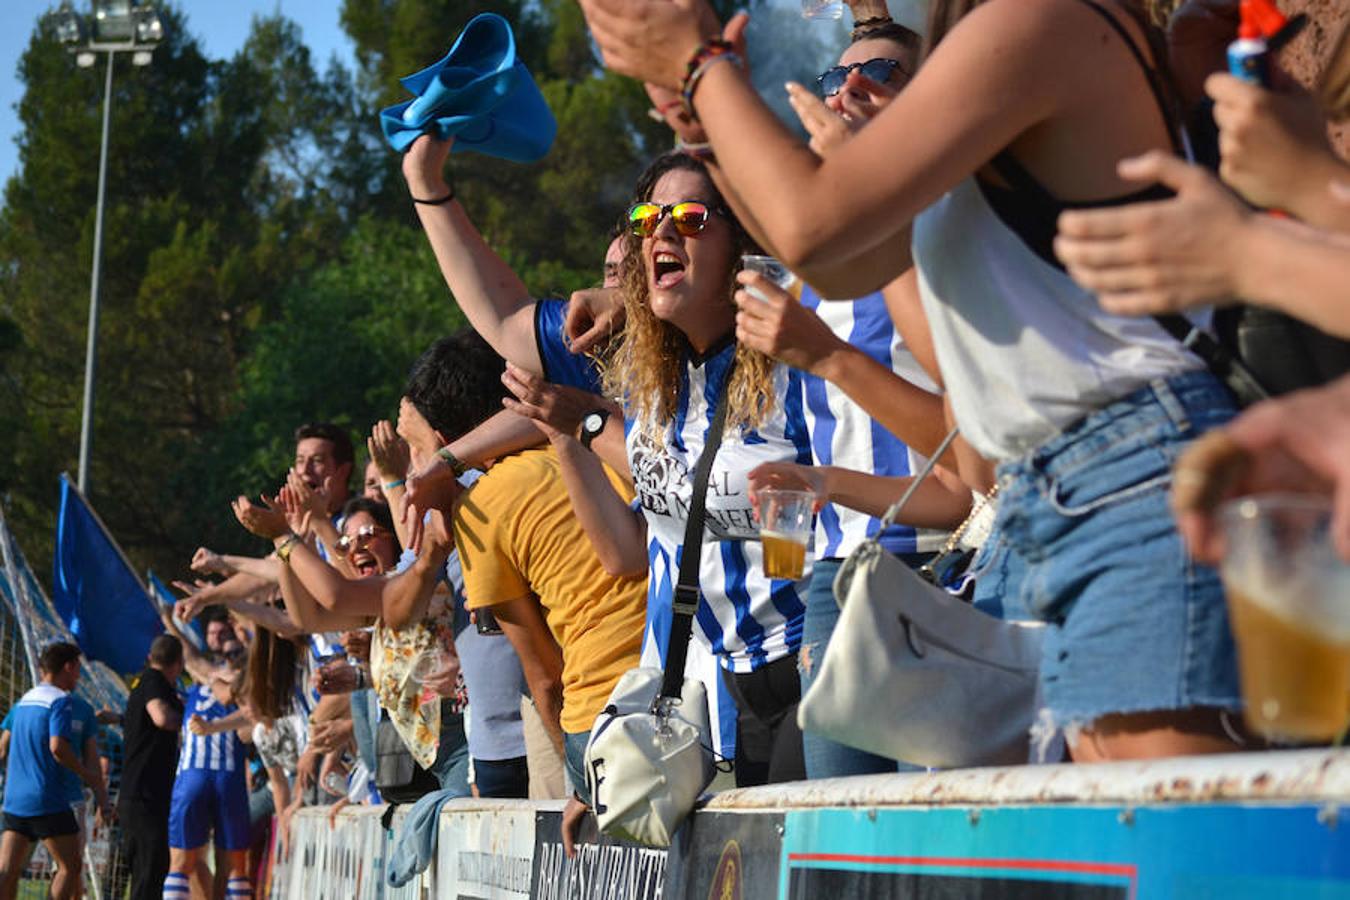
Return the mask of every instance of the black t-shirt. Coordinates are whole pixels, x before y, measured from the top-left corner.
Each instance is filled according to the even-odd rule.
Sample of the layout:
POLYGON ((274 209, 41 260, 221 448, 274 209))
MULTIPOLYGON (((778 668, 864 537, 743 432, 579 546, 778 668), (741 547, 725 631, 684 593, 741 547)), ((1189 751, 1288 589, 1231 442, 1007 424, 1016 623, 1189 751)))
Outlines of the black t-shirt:
POLYGON ((132 803, 142 808, 168 811, 178 759, 179 733, 177 729, 170 731, 157 727, 147 711, 149 700, 161 699, 181 716, 184 704, 174 687, 161 672, 153 668, 146 668, 137 685, 129 694, 124 720, 124 758, 119 807, 132 803))

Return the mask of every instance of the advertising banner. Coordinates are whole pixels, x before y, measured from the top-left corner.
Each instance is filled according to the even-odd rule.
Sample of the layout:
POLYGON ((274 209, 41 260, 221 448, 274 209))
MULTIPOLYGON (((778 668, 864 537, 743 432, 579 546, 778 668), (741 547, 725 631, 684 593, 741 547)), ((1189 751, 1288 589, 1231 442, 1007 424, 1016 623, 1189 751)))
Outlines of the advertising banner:
POLYGON ((695 815, 679 833, 670 851, 664 900, 775 900, 779 895, 778 886, 784 829, 784 815, 778 812, 739 813, 704 810, 695 815))
POLYGON ((846 897, 861 900, 902 896, 914 900, 976 896, 1004 898, 1063 898, 1067 900, 1180 900, 1198 897, 1248 898, 1350 896, 1350 830, 1336 827, 1335 809, 1303 806, 1200 804, 1142 808, 1061 806, 976 808, 827 809, 786 813, 779 897, 788 900, 846 897))
POLYGON ((594 818, 588 815, 584 821, 576 858, 567 858, 561 838, 561 812, 541 812, 536 815, 531 896, 540 900, 658 900, 663 897, 667 869, 668 851, 615 840, 597 834, 594 818))
POLYGON ((453 803, 446 806, 441 818, 434 878, 434 896, 451 900, 527 900, 531 895, 532 866, 535 848, 535 811, 522 805, 514 809, 486 810, 457 810, 453 803))

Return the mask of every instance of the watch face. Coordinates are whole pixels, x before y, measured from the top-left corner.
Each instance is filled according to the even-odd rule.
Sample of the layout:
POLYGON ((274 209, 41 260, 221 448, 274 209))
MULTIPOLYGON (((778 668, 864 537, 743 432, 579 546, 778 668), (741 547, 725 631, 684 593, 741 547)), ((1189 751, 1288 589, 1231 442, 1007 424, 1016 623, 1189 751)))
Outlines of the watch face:
POLYGON ((597 412, 592 412, 586 416, 583 422, 583 428, 587 433, 596 434, 603 429, 604 421, 604 417, 597 412))

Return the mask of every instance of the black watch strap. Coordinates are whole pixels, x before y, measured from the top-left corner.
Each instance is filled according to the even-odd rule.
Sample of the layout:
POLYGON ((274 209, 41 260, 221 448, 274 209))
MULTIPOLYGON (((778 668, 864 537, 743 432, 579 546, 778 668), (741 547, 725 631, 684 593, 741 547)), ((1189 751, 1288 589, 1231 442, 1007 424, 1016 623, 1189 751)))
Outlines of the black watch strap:
POLYGON ((600 408, 587 413, 582 419, 579 440, 583 447, 589 450, 594 439, 602 433, 611 413, 610 409, 600 408))

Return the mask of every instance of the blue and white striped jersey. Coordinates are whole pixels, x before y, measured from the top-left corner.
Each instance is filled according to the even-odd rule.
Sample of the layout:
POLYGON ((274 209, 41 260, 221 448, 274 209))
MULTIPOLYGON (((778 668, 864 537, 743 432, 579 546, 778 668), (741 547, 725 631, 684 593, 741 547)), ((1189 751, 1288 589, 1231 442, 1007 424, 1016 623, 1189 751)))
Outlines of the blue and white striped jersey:
MULTIPOLYGON (((811 558, 800 581, 770 580, 763 575, 761 543, 741 538, 757 531, 748 494, 747 474, 761 463, 780 461, 812 464, 799 372, 780 365, 773 370, 776 402, 768 421, 757 430, 734 429, 725 434, 710 476, 700 580, 704 599, 696 616, 694 633, 729 670, 746 673, 795 652, 800 644, 811 558)), ((628 454, 636 491, 635 505, 647 520, 649 561, 648 628, 665 642, 696 466, 736 349, 730 340, 699 359, 688 359, 682 377, 674 419, 662 425, 664 441, 655 441, 631 420, 626 421, 628 454)), ((598 391, 596 376, 589 360, 569 353, 560 328, 566 305, 556 301, 541 301, 536 307, 536 336, 548 380, 598 391)))
POLYGON ((214 771, 237 772, 242 776, 246 765, 246 747, 233 730, 214 735, 196 735, 189 730, 189 722, 194 715, 209 721, 220 719, 236 711, 237 707, 232 704, 222 704, 215 700, 208 685, 194 685, 187 694, 181 731, 180 756, 177 771, 181 772, 192 769, 214 771))
MULTIPOLYGON (((816 465, 832 465, 885 476, 900 477, 916 473, 926 461, 886 429, 834 385, 814 375, 803 373, 801 377, 813 458, 816 465)), ((934 394, 939 391, 902 342, 879 292, 850 302, 823 302, 813 288, 802 286, 801 305, 816 312, 833 333, 911 383, 934 394)), ((837 504, 828 504, 816 518, 816 553, 819 558, 844 558, 862 541, 878 532, 881 519, 837 504)), ((943 532, 895 524, 882 535, 881 544, 892 553, 932 552, 940 549, 947 535, 943 532)))

